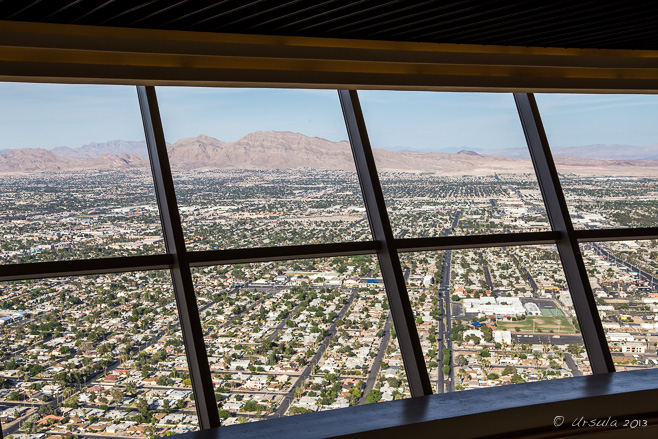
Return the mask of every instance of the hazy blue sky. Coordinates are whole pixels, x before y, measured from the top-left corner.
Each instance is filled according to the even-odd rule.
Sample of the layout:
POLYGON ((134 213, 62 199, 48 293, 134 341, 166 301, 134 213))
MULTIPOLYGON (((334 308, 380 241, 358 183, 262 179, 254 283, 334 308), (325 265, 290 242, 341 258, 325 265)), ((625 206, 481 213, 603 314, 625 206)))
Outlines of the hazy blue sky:
MULTIPOLYGON (((526 146, 511 94, 362 91, 360 96, 372 144, 376 147, 429 151, 469 149, 480 150, 526 146)), ((247 133, 259 130, 295 131, 336 141, 347 139, 337 94, 334 90, 218 89, 170 87, 157 87, 166 138, 169 142, 203 133, 227 141, 236 140, 247 133)), ((77 147, 87 143, 118 139, 127 140, 143 140, 143 131, 134 87, 0 83, 0 149, 9 148, 70 146, 77 147)), ((603 143, 642 145, 658 143, 658 96, 635 95, 538 95, 537 99, 552 146, 571 146, 603 143)))

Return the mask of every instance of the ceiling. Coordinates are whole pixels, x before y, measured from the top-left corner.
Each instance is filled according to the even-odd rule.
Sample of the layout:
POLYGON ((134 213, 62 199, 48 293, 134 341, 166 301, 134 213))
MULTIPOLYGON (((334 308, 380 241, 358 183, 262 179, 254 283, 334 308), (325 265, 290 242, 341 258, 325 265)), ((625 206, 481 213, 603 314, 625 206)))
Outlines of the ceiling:
POLYGON ((153 0, 140 2, 120 0, 0 0, 0 20, 14 21, 208 32, 338 38, 442 43, 608 49, 639 49, 658 50, 658 6, 648 6, 643 2, 609 2, 597 0, 535 2, 521 1, 354 0, 349 2, 334 0, 315 1, 301 0, 216 0, 211 6, 208 1, 185 0, 153 0))

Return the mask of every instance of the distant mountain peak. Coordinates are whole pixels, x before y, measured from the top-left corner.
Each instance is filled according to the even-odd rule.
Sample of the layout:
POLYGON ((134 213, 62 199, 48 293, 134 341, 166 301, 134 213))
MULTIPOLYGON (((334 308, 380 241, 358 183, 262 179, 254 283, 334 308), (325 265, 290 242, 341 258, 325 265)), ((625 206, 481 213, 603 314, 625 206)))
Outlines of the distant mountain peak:
POLYGON ((468 150, 461 150, 456 154, 463 155, 473 156, 480 157, 484 157, 478 153, 474 151, 468 150))
POLYGON ((200 134, 194 139, 197 139, 203 141, 208 141, 210 142, 219 141, 219 140, 215 138, 205 134, 200 134))
POLYGON ((136 154, 142 157, 148 157, 148 155, 145 141, 133 141, 111 140, 104 142, 92 142, 77 148, 72 148, 64 146, 59 146, 52 149, 54 153, 62 157, 78 159, 87 159, 96 158, 108 153, 114 155, 125 154, 136 154))

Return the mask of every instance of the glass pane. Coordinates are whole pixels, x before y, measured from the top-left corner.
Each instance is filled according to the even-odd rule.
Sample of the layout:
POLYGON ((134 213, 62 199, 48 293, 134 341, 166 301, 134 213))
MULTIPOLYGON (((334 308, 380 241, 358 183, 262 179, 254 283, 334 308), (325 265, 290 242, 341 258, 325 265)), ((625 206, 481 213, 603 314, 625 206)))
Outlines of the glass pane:
POLYGON ((0 249, 0 263, 19 263, 68 259, 134 255, 163 252, 164 246, 139 108, 134 87, 115 86, 2 83, 0 87, 1 102, 0 107, 0 234, 3 240, 0 249))
POLYGON ((654 276, 658 275, 658 241, 630 241, 589 243, 581 244, 583 255, 597 303, 598 309, 617 371, 623 371, 658 367, 658 359, 656 355, 656 344, 658 340, 658 330, 656 318, 658 314, 658 279, 654 276))
POLYGON ((549 226, 531 161, 526 157, 510 156, 509 151, 527 148, 513 99, 511 94, 362 91, 360 97, 373 151, 395 236, 412 238, 441 236, 446 233, 462 235, 523 231, 547 230, 549 226))
POLYGON ((346 131, 336 92, 315 90, 201 89, 160 87, 158 91, 169 152, 188 248, 195 250, 273 246, 367 240, 371 237, 346 131))
POLYGON ((642 227, 654 227, 658 225, 658 127, 655 122, 658 115, 658 98, 654 96, 630 95, 582 95, 538 94, 537 99, 542 118, 560 176, 574 226, 583 229, 642 227))
POLYGON ((81 436, 89 435, 155 437, 198 430, 198 423, 170 276, 167 271, 145 272, 0 283, 0 320, 3 337, 0 379, 3 404, 3 435, 26 433, 46 436, 70 434, 81 436))
POLYGON ((225 426, 244 422, 332 409, 401 398, 409 395, 398 349, 391 336, 391 317, 381 278, 377 276, 376 260, 372 255, 340 258, 286 261, 267 263, 200 268, 194 270, 194 280, 220 413, 225 426))
POLYGON ((402 254, 401 259, 405 269, 409 269, 407 284, 423 349, 434 390, 439 393, 587 374, 591 372, 557 252, 554 246, 515 247, 459 250, 402 254))

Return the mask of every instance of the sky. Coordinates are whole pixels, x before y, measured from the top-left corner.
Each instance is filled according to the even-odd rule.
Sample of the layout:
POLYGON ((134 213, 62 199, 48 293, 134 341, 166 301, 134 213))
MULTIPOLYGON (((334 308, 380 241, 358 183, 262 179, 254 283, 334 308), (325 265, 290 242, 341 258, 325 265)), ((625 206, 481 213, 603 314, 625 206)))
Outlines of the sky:
MULTIPOLYGON (((418 151, 458 151, 464 149, 480 151, 508 148, 525 148, 525 142, 512 95, 508 93, 451 93, 396 91, 363 91, 359 94, 372 146, 381 148, 418 151)), ((226 141, 233 141, 253 131, 291 131, 336 141, 348 139, 337 94, 335 90, 310 90, 156 87, 167 142, 204 134, 226 141)), ((135 88, 131 86, 0 83, 0 149, 35 147, 48 148, 59 146, 79 147, 85 144, 110 140, 143 140, 144 136, 135 88)), ((574 146, 594 144, 624 144, 641 146, 658 143, 658 96, 642 95, 582 95, 545 94, 536 96, 551 146, 574 146)))

